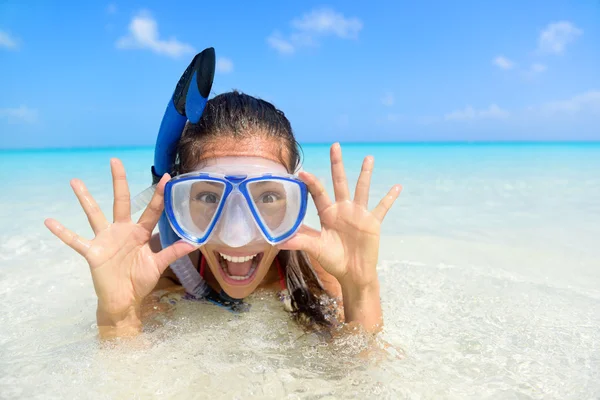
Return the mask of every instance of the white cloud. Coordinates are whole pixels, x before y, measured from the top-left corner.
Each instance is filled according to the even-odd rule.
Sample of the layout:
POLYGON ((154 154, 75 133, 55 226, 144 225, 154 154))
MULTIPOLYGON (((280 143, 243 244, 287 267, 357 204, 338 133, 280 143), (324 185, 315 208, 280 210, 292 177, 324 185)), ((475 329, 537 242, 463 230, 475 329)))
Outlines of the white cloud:
MULTIPOLYGON (((471 106, 445 114, 443 117, 445 121, 455 121, 470 122, 487 120, 488 121, 503 119, 513 124, 540 124, 547 127, 567 121, 571 122, 576 121, 588 121, 592 120, 600 122, 600 90, 593 89, 570 97, 566 99, 541 103, 527 107, 508 111, 501 108, 497 104, 492 104, 486 109, 476 109, 471 106)), ((439 122, 440 118, 432 117, 414 117, 414 123, 422 125, 428 125, 439 122)))
POLYGON ((362 22, 357 17, 347 18, 342 14, 328 8, 320 8, 312 11, 304 15, 300 18, 294 19, 291 24, 294 28, 300 32, 311 32, 317 35, 327 35, 331 34, 340 38, 349 39, 357 38, 359 32, 363 26, 362 22))
POLYGON ((224 74, 230 73, 234 70, 234 65, 231 59, 224 57, 219 57, 216 62, 216 72, 224 74))
POLYGON ((296 47, 313 47, 318 45, 318 42, 312 34, 307 32, 295 32, 290 35, 289 41, 296 47))
POLYGON ((535 79, 541 74, 545 72, 548 68, 547 65, 539 63, 532 63, 527 69, 523 69, 521 72, 522 77, 526 80, 530 80, 535 79))
POLYGON ((395 99, 393 93, 389 92, 382 97, 381 101, 384 106, 388 106, 388 107, 392 106, 395 102, 395 99))
POLYGON ((502 69, 508 70, 513 68, 515 64, 510 60, 502 56, 498 56, 492 60, 493 64, 497 66, 502 69))
POLYGON ((33 123, 37 121, 38 115, 37 110, 28 108, 27 106, 22 105, 17 108, 6 108, 0 109, 0 118, 6 118, 9 123, 33 123))
POLYGON ((565 100, 548 102, 543 104, 539 107, 533 107, 533 110, 537 108, 547 113, 568 113, 573 114, 581 112, 589 112, 600 115, 600 90, 591 90, 584 93, 577 95, 565 100))
POLYGON ((16 38, 12 37, 8 32, 0 31, 0 48, 5 48, 11 50, 17 50, 19 46, 19 44, 16 38))
POLYGON ((548 25, 545 30, 541 32, 539 39, 539 51, 545 53, 562 54, 567 44, 571 43, 579 36, 583 34, 583 31, 567 21, 560 21, 548 25))
POLYGON ((480 110, 478 113, 478 117, 481 118, 505 118, 509 116, 509 112, 500 108, 500 107, 495 104, 493 104, 488 107, 488 109, 480 110))
POLYGON ((295 52, 297 48, 318 45, 318 38, 327 36, 331 36, 343 39, 356 39, 363 26, 362 21, 356 17, 346 17, 341 13, 337 12, 330 8, 317 8, 305 14, 301 17, 293 19, 290 24, 292 28, 292 32, 287 36, 282 35, 281 33, 276 31, 267 38, 267 43, 281 54, 291 54, 295 52))
POLYGON ((447 120, 456 121, 464 121, 482 119, 498 119, 505 118, 509 116, 509 112, 500 108, 500 107, 495 104, 491 104, 487 109, 475 110, 472 106, 468 106, 461 110, 456 110, 452 112, 445 114, 444 118, 447 120))
POLYGON ((536 63, 531 66, 531 71, 535 73, 541 73, 547 70, 547 66, 543 64, 536 63))
POLYGON ((107 6, 106 11, 109 14, 115 14, 117 11, 118 10, 116 4, 112 3, 107 6))
POLYGON ((141 12, 133 18, 129 25, 129 35, 121 38, 116 42, 116 47, 120 49, 148 49, 158 54, 164 55, 176 58, 189 53, 194 53, 194 48, 188 44, 180 42, 174 38, 166 40, 159 38, 159 34, 157 22, 146 12, 141 12))
POLYGON ((477 114, 475 110, 471 106, 467 106, 465 109, 461 110, 456 110, 452 112, 448 113, 444 116, 446 120, 466 120, 475 119, 477 114))
POLYGON ((295 52, 295 48, 293 44, 289 41, 283 38, 279 32, 275 32, 267 38, 268 44, 280 53, 283 54, 291 54, 295 52))

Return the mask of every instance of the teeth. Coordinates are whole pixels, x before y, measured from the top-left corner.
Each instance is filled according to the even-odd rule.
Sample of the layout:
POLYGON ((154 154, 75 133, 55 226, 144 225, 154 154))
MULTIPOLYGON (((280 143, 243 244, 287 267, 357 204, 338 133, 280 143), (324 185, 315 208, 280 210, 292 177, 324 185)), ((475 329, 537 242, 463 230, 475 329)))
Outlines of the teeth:
MULTIPOLYGON (((251 267, 246 275, 244 276, 231 275, 228 270, 227 263, 222 262, 220 263, 221 267, 226 274, 230 279, 240 281, 248 279, 251 275, 255 272, 258 265, 257 259, 252 262, 251 267)), ((230 256, 220 253, 219 253, 223 259, 232 262, 243 262, 254 258, 259 254, 249 255, 251 256, 237 257, 230 256), (234 261, 238 259, 240 261, 234 261)))
POLYGON ((230 256, 222 253, 218 253, 222 256, 221 257, 228 261, 236 263, 239 263, 248 261, 255 257, 257 254, 246 256, 239 256, 241 257, 235 256, 230 256))

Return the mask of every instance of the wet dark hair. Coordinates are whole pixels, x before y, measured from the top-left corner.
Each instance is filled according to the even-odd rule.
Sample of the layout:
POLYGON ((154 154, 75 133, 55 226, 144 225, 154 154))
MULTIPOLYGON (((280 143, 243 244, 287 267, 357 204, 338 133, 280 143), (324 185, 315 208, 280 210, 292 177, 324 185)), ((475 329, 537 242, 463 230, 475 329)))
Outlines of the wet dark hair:
MULTIPOLYGON (((290 123, 284 113, 268 102, 236 91, 219 94, 208 101, 200 121, 196 124, 187 124, 178 145, 176 161, 173 170, 175 174, 190 172, 198 163, 204 153, 225 139, 242 140, 258 135, 280 141, 280 152, 277 156, 288 172, 293 173, 300 164, 301 148, 294 136, 290 123)), ((308 257, 304 252, 281 250, 277 256, 280 266, 283 268, 291 300, 292 312, 296 319, 306 325, 330 326, 335 312, 332 308, 335 304, 328 296, 308 257)))
POLYGON ((200 121, 196 124, 187 124, 178 145, 178 159, 175 165, 175 173, 179 174, 188 172, 197 165, 198 161, 207 150, 215 147, 224 139, 242 140, 258 135, 275 139, 280 141, 280 152, 277 156, 280 162, 285 165, 289 172, 293 173, 300 164, 300 145, 295 139, 290 123, 284 113, 268 102, 236 91, 221 94, 208 101, 200 121))

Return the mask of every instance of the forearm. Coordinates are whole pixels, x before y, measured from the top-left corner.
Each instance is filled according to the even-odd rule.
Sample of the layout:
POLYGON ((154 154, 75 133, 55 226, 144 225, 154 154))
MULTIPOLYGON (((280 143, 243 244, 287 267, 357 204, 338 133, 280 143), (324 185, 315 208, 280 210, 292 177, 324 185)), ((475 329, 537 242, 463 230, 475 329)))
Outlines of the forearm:
POLYGON ((347 323, 359 323, 363 328, 369 332, 377 332, 383 327, 383 321, 380 297, 380 291, 379 282, 377 281, 367 286, 359 288, 351 285, 346 285, 342 284, 342 291, 345 321, 347 323))
POLYGON ((138 306, 133 306, 124 312, 117 314, 110 314, 106 312, 99 306, 96 315, 99 334, 102 339, 108 339, 118 337, 125 337, 136 336, 142 331, 141 312, 141 308, 138 306))

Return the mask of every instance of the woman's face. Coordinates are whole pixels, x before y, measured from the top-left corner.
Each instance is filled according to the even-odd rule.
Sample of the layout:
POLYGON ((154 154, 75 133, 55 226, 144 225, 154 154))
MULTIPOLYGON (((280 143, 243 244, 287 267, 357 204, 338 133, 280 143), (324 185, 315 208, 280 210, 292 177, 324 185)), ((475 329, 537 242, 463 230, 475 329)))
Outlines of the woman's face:
MULTIPOLYGON (((229 197, 220 220, 215 227, 215 233, 222 231, 221 235, 228 235, 233 240, 211 240, 200 248, 212 273, 224 291, 233 298, 244 298, 253 292, 262 282, 279 250, 261 238, 240 246, 235 246, 237 232, 235 226, 240 221, 233 208, 228 209, 228 203, 232 203, 229 197)), ((243 140, 224 139, 214 146, 207 146, 206 150, 197 164, 196 170, 200 169, 218 172, 221 164, 226 167, 233 166, 238 162, 242 163, 250 157, 260 157, 259 164, 269 172, 278 173, 287 173, 288 167, 280 163, 281 141, 258 136, 243 140)), ((277 187, 272 187, 273 183, 265 182, 264 185, 256 185, 256 189, 249 189, 256 205, 264 209, 267 225, 280 217, 277 204, 285 201, 277 187)), ((190 207, 201 209, 214 206, 215 199, 219 197, 214 188, 210 190, 204 187, 192 187, 190 195, 196 202, 190 202, 190 207)), ((209 212, 194 212, 198 217, 196 224, 207 225, 209 221, 202 220, 209 212)), ((246 229, 255 229, 254 237, 261 236, 251 219, 244 222, 246 229)))

